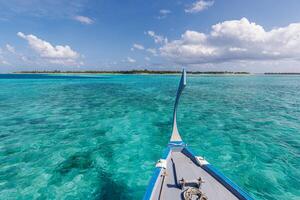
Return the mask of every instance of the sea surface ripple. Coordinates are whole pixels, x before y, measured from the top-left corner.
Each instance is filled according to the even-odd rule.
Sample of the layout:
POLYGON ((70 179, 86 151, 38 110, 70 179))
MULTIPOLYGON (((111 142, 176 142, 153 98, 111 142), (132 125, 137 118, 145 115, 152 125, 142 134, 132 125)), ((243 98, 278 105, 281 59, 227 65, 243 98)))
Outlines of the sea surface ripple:
MULTIPOLYGON (((160 157, 170 138, 172 112, 179 76, 171 75, 2 75, 0 77, 0 199, 142 199, 156 162, 160 157)), ((300 199, 300 76, 256 76, 189 76, 179 107, 178 120, 179 130, 183 138, 196 153, 203 156, 211 163, 256 199, 300 199)))

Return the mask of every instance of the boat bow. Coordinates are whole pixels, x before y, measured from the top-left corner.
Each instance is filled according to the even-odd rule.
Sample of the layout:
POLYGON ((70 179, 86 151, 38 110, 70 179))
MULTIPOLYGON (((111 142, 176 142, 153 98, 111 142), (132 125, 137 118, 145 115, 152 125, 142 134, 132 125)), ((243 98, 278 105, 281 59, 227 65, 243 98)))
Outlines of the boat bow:
POLYGON ((175 101, 173 115, 173 128, 170 141, 163 155, 158 161, 153 175, 150 181, 143 200, 192 200, 196 199, 205 200, 252 200, 252 198, 245 192, 216 169, 202 157, 195 155, 182 140, 178 130, 176 118, 178 105, 181 94, 186 85, 186 71, 183 69, 175 101))
POLYGON ((184 68, 182 72, 181 78, 177 92, 177 93, 174 106, 173 117, 173 126, 172 133, 171 137, 170 142, 178 142, 182 141, 182 139, 179 133, 177 125, 177 109, 179 100, 183 90, 185 88, 186 84, 186 72, 184 68))

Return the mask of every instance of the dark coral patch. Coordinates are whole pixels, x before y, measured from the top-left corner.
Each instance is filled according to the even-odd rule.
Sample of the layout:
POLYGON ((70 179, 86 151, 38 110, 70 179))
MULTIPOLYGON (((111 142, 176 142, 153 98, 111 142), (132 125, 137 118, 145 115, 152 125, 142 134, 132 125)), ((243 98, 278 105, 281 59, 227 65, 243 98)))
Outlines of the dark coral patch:
POLYGON ((61 175, 63 175, 69 172, 74 169, 81 170, 85 170, 93 167, 93 162, 91 158, 90 153, 76 153, 60 164, 57 170, 61 175))

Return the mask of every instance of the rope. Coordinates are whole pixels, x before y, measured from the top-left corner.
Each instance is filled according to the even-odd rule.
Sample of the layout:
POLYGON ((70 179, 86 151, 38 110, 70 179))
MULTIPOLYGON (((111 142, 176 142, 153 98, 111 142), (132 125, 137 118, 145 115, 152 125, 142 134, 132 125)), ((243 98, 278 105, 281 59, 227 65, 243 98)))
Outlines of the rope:
POLYGON ((196 199, 196 200, 207 200, 207 197, 197 188, 187 188, 189 189, 185 190, 183 194, 184 200, 191 200, 195 199, 195 198, 192 197, 196 197, 196 199))

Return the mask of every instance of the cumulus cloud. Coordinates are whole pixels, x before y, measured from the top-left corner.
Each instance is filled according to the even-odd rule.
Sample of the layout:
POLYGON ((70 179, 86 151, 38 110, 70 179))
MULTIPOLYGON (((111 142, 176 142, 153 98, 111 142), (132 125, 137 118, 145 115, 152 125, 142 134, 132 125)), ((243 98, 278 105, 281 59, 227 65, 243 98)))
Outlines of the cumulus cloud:
POLYGON ((127 61, 130 63, 135 63, 136 61, 136 60, 130 57, 127 57, 127 61))
POLYGON ((146 32, 146 34, 153 38, 155 43, 159 44, 164 43, 166 43, 168 41, 167 38, 164 37, 160 35, 158 35, 153 31, 150 30, 146 32))
POLYGON ((212 26, 211 32, 207 34, 195 31, 188 30, 182 35, 180 39, 168 42, 161 47, 160 50, 161 55, 178 63, 192 64, 211 63, 246 60, 258 61, 265 60, 293 59, 295 60, 300 59, 300 23, 294 23, 285 27, 275 28, 267 31, 261 26, 244 18, 237 20, 225 21, 212 26))
POLYGON ((75 16, 74 19, 75 20, 83 24, 85 24, 89 25, 95 23, 93 22, 95 21, 90 18, 86 16, 75 16))
POLYGON ((202 11, 210 7, 214 4, 214 1, 208 0, 210 1, 203 0, 199 0, 195 2, 188 8, 184 10, 186 11, 184 12, 189 13, 197 13, 202 11))
POLYGON ((27 35, 21 32, 18 32, 17 35, 21 38, 26 40, 31 48, 37 53, 38 53, 40 57, 51 63, 54 63, 68 65, 73 65, 77 63, 77 60, 80 56, 80 54, 73 50, 70 46, 66 45, 65 46, 61 45, 57 45, 55 46, 48 42, 39 38, 36 36, 31 34, 27 35))
POLYGON ((143 45, 139 44, 135 44, 137 43, 133 44, 132 48, 130 49, 132 50, 136 50, 134 49, 140 50, 144 50, 145 49, 143 45))
POLYGON ((74 59, 78 57, 79 55, 76 51, 72 50, 70 46, 66 45, 65 46, 59 45, 54 46, 50 43, 39 38, 31 34, 27 35, 23 34, 25 33, 19 32, 16 34, 21 38, 26 39, 29 44, 30 47, 35 51, 42 57, 49 58, 55 58, 70 59, 74 59))

